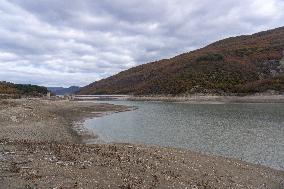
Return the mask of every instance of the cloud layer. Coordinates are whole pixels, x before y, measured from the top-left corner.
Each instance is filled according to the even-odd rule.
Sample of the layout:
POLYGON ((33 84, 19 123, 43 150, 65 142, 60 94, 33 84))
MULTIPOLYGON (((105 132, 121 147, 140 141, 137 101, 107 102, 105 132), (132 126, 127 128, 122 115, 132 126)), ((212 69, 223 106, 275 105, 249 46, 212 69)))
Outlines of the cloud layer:
POLYGON ((0 0, 0 79, 20 83, 30 83, 51 86, 85 85, 136 65, 169 57, 201 47, 214 41, 225 37, 252 33, 277 27, 284 25, 284 0, 244 0, 240 1, 228 0, 221 0, 217 1, 207 0, 106 0, 99 1, 89 0, 31 0, 27 1, 19 0, 0 0))

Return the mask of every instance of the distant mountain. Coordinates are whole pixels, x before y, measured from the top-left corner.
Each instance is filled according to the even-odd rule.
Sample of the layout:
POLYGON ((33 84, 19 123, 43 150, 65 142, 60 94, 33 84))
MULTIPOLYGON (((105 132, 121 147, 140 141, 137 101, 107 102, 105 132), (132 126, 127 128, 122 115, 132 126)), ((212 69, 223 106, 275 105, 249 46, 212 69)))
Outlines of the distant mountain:
POLYGON ((261 92, 265 92, 271 90, 284 92, 284 56, 283 52, 284 48, 284 27, 276 29, 245 36, 233 37, 216 42, 203 48, 168 59, 158 61, 138 66, 122 72, 118 74, 91 84, 82 88, 77 94, 133 94, 137 95, 160 94, 170 94, 174 95, 199 93, 226 94, 238 93, 245 94, 261 92))
POLYGON ((72 86, 68 88, 58 87, 48 87, 48 90, 56 95, 65 95, 74 94, 74 93, 79 91, 80 89, 80 87, 76 86, 72 86))
POLYGON ((0 81, 0 94, 3 95, 18 95, 35 96, 41 96, 47 94, 48 91, 47 88, 41 86, 26 84, 16 84, 4 81, 0 81))

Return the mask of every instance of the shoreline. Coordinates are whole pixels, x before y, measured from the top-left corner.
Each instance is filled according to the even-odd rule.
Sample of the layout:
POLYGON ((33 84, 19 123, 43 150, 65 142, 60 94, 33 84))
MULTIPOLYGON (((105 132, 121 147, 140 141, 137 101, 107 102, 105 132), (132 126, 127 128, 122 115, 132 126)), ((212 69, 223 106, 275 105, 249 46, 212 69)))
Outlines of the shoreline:
POLYGON ((0 101, 0 186, 5 188, 34 187, 45 188, 49 187, 86 188, 161 188, 169 187, 174 188, 229 188, 281 188, 284 183, 284 172, 258 165, 248 163, 233 159, 206 155, 186 150, 153 146, 125 144, 83 144, 82 140, 86 137, 84 132, 78 133, 73 130, 74 123, 89 118, 99 116, 107 112, 129 111, 129 107, 106 104, 66 101, 49 101, 36 99, 30 100, 16 100, 0 101))
POLYGON ((200 95, 180 96, 158 96, 160 95, 154 96, 132 96, 128 98, 127 99, 127 100, 134 101, 157 101, 168 102, 189 103, 284 103, 284 95, 266 95, 263 94, 259 95, 239 96, 227 96, 207 95, 200 95))

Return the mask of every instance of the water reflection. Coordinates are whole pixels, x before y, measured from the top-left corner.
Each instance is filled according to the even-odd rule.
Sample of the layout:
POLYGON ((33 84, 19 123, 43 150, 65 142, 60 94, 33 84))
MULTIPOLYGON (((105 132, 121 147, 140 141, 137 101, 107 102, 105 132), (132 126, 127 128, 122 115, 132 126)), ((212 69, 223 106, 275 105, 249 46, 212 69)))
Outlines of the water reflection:
POLYGON ((95 133, 99 135, 101 139, 107 142, 136 143, 184 148, 205 153, 237 158, 253 163, 257 163, 284 170, 284 104, 192 104, 149 102, 113 101, 109 103, 112 103, 138 107, 138 109, 130 112, 125 112, 88 120, 85 122, 86 126, 93 129, 95 133))

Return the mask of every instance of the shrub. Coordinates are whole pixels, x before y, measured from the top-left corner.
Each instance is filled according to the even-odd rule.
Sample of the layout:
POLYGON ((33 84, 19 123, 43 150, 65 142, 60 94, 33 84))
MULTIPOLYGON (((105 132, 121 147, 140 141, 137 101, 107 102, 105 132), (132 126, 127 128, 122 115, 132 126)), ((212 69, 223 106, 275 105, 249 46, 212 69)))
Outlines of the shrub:
POLYGON ((223 61, 224 59, 223 55, 219 54, 209 54, 201 56, 196 59, 197 62, 206 61, 223 61))

